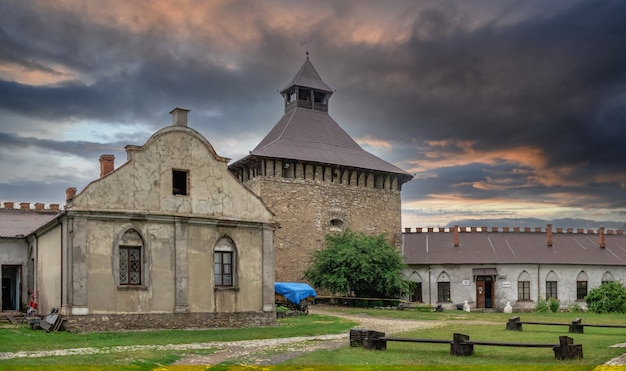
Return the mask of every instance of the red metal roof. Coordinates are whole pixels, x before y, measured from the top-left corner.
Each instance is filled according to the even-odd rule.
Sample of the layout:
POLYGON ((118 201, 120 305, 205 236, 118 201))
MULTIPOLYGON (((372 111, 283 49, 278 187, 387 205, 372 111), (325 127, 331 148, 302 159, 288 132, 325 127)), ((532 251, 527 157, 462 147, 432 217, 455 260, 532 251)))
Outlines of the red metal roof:
POLYGON ((548 246, 546 232, 459 232, 459 247, 454 247, 454 232, 427 232, 425 233, 403 233, 403 252, 407 264, 563 264, 588 265, 626 265, 626 235, 620 234, 605 234, 605 248, 600 248, 600 235, 596 233, 552 233, 552 247, 548 246))
POLYGON ((24 237, 30 234, 40 227, 44 225, 54 218, 58 213, 58 212, 11 209, 0 209, 0 238, 19 238, 24 237))

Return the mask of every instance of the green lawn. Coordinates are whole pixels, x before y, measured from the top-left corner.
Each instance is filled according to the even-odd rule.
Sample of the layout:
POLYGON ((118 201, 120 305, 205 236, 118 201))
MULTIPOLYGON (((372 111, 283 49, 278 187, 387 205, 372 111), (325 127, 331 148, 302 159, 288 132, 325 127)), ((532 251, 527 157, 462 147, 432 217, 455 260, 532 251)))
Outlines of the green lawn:
MULTIPOLYGON (((450 356, 448 344, 421 344, 389 342, 386 351, 367 350, 360 347, 345 347, 334 350, 315 351, 286 361, 279 366, 264 369, 377 369, 429 369, 445 370, 468 369, 483 370, 487 369, 590 370, 625 352, 624 348, 609 348, 613 344, 626 342, 626 329, 585 328, 585 334, 568 334, 568 326, 523 325, 523 332, 506 330, 507 318, 520 315, 522 321, 554 322, 569 324, 575 317, 582 317, 582 324, 611 324, 626 325, 626 315, 597 315, 585 313, 468 313, 461 311, 428 312, 326 307, 324 309, 342 313, 361 314, 390 318, 441 321, 446 324, 435 328, 398 334, 393 336, 441 339, 452 339, 452 334, 457 332, 469 335, 471 340, 542 343, 558 343, 559 336, 568 335, 574 339, 574 343, 583 345, 584 356, 582 360, 555 361, 552 349, 495 347, 475 345, 473 356, 465 357, 450 356)), ((178 344, 257 339, 342 333, 348 338, 349 330, 356 324, 336 317, 311 314, 312 315, 280 319, 278 327, 239 329, 143 331, 75 334, 63 332, 47 333, 22 327, 0 329, 0 352, 32 351, 91 347, 101 349, 116 346, 178 344)), ((163 367, 174 369, 206 369, 187 367, 168 367, 184 354, 209 354, 213 349, 191 351, 169 350, 142 350, 84 355, 57 356, 0 360, 0 370, 46 368, 101 369, 105 366, 116 369, 153 369, 163 367)), ((259 369, 254 367, 225 364, 211 369, 259 369)))

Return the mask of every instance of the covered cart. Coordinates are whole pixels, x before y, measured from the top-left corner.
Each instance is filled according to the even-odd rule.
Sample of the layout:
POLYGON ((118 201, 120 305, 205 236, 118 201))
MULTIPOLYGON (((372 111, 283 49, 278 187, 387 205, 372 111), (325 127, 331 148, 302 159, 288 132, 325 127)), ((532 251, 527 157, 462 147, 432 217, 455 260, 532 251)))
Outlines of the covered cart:
POLYGON ((312 287, 305 283, 287 282, 275 282, 275 301, 276 305, 280 305, 298 311, 302 314, 308 314, 308 304, 314 301, 316 294, 315 290, 312 287))

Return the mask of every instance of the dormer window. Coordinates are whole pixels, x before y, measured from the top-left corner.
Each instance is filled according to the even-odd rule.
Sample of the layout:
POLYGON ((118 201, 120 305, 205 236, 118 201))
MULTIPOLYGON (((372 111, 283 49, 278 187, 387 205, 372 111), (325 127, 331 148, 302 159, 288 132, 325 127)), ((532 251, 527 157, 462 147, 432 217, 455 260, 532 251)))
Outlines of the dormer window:
POLYGON ((172 173, 173 195, 188 195, 188 171, 184 170, 174 170, 173 168, 172 173))

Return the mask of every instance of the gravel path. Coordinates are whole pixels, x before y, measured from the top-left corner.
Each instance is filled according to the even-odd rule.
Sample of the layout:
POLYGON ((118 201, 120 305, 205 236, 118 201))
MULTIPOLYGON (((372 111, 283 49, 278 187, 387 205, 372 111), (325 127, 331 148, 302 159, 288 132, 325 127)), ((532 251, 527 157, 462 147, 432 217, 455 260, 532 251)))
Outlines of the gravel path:
MULTIPOLYGON (((152 345, 140 346, 122 346, 99 348, 81 348, 58 350, 23 352, 10 352, 0 353, 0 360, 16 358, 32 358, 56 356, 125 352, 143 350, 161 350, 165 351, 174 350, 184 351, 189 350, 214 350, 212 354, 203 355, 191 354, 185 355, 174 365, 214 365, 225 361, 245 365, 274 365, 318 349, 335 349, 349 344, 349 337, 347 333, 339 334, 301 337, 223 342, 212 342, 185 344, 152 345)), ((325 310, 323 305, 309 306, 310 313, 335 316, 349 319, 358 323, 358 327, 380 331, 391 334, 441 326, 446 323, 442 321, 427 321, 381 318, 364 315, 354 315, 325 310)), ((626 353, 605 363, 611 366, 626 365, 626 353)), ((626 348, 626 343, 613 346, 626 348)))

